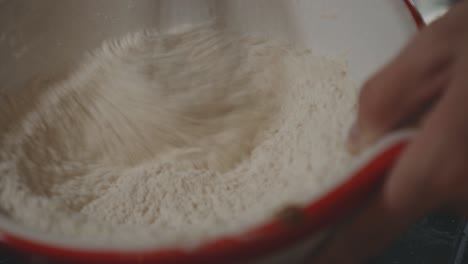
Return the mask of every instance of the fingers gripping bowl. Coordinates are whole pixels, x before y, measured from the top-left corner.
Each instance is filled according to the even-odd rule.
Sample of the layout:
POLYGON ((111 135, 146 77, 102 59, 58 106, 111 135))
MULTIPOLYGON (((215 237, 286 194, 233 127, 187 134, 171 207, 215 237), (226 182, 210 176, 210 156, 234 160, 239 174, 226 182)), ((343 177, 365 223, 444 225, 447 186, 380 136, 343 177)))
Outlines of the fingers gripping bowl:
MULTIPOLYGON (((5 64, 12 66, 0 69, 2 87, 22 87, 31 76, 52 76, 75 62, 83 52, 95 48, 104 40, 117 37, 146 28, 157 28, 163 31, 185 24, 195 24, 218 18, 217 23, 241 32, 259 34, 269 38, 286 40, 301 48, 312 48, 316 53, 328 56, 348 56, 351 80, 359 83, 380 66, 401 47, 416 29, 413 19, 404 2, 388 1, 352 1, 301 1, 292 3, 285 1, 253 1, 248 4, 241 1, 131 1, 105 2, 83 1, 79 3, 68 1, 57 3, 53 1, 44 1, 39 4, 26 1, 0 1, 0 12, 4 12, 1 25, 2 40, 0 44, 0 55, 5 64), (22 21, 16 26, 12 24, 13 18, 22 21)), ((387 139, 356 162, 345 178, 326 191, 303 210, 291 208, 278 218, 235 236, 223 237, 189 250, 181 248, 157 249, 149 247, 93 247, 68 239, 45 235, 25 230, 6 218, 0 218, 0 226, 5 244, 28 251, 58 258, 100 262, 120 262, 149 261, 195 263, 219 262, 219 259, 234 261, 250 260, 283 250, 287 259, 301 254, 286 254, 289 247, 306 238, 318 238, 319 234, 359 204, 378 182, 381 175, 388 167, 401 149, 408 135, 404 133, 387 139), (364 167, 363 163, 374 157, 376 161, 364 167)))

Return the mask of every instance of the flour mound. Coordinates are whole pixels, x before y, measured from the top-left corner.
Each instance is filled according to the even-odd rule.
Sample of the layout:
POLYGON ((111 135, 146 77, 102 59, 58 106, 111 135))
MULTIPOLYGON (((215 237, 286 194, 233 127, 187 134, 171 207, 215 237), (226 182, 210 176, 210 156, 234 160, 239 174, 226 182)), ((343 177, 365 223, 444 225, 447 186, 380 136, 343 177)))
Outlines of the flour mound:
POLYGON ((65 236, 93 244, 119 245, 192 246, 221 235, 237 233, 266 220, 287 204, 305 204, 339 179, 350 160, 343 148, 344 133, 352 117, 355 89, 346 79, 346 65, 305 52, 299 52, 288 46, 203 25, 180 33, 139 32, 118 40, 104 43, 102 47, 88 56, 80 66, 66 80, 31 93, 25 91, 2 96, 0 120, 4 125, 0 130, 0 213, 34 230, 65 236))

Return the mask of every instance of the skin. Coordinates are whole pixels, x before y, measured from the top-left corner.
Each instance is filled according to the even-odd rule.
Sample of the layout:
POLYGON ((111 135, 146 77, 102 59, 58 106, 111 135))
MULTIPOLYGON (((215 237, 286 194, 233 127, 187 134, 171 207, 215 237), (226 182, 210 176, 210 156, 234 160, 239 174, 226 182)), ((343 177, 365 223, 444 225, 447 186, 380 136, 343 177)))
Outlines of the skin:
POLYGON ((463 1, 453 8, 449 13, 420 32, 398 56, 370 79, 363 88, 360 95, 357 121, 351 130, 349 140, 350 149, 354 152, 358 152, 391 131, 410 125, 417 126, 416 135, 388 176, 382 187, 361 211, 330 240, 311 263, 316 264, 330 264, 335 263, 358 264, 363 263, 376 256, 404 231, 422 217, 439 208, 450 208, 463 215, 468 216, 468 1, 463 1))

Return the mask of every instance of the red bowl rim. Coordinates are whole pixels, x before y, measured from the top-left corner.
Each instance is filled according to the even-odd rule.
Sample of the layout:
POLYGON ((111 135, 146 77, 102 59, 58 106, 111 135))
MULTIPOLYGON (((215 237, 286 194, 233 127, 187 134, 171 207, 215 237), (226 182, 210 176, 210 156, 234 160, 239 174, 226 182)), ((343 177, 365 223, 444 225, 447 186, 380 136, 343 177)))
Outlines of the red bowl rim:
MULTIPOLYGON (((392 139, 386 146, 382 145, 380 150, 368 157, 370 161, 356 168, 350 177, 334 189, 304 208, 297 208, 291 211, 291 217, 279 217, 257 227, 239 236, 231 237, 225 237, 189 250, 180 248, 143 250, 137 251, 95 250, 71 248, 41 241, 36 241, 6 230, 0 230, 0 240, 9 247, 26 252, 45 256, 60 260, 67 260, 103 263, 134 263, 137 259, 139 263, 148 261, 160 263, 219 263, 222 259, 223 263, 233 263, 263 256, 275 251, 286 248, 294 243, 307 238, 325 229, 361 205, 383 179, 383 175, 388 170, 407 144, 410 137, 405 136, 392 139)), ((411 0, 403 0, 408 8, 418 28, 426 26, 423 19, 411 0)))

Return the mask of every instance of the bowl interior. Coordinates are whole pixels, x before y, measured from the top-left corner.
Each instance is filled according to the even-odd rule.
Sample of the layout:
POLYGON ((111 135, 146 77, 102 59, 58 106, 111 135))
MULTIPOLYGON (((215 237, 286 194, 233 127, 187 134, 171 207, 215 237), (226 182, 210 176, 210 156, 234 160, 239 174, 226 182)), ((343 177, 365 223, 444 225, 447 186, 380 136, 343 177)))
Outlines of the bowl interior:
POLYGON ((35 79, 54 78, 79 59, 83 53, 97 47, 105 39, 116 38, 127 33, 147 28, 156 28, 167 30, 185 24, 198 23, 218 18, 219 23, 243 32, 254 32, 288 40, 300 46, 312 48, 315 52, 330 55, 348 54, 352 79, 359 83, 386 61, 405 43, 409 36, 415 32, 416 27, 403 1, 385 0, 356 0, 352 1, 340 0, 301 0, 295 1, 273 0, 255 0, 251 1, 233 0, 107 0, 99 1, 45 0, 41 1, 25 0, 20 1, 4 0, 0 2, 0 59, 2 63, 0 70, 0 89, 13 89, 23 86, 28 80, 35 79))
MULTIPOLYGON (((216 19, 217 23, 242 32, 255 33, 289 41, 300 47, 309 48, 318 53, 330 56, 347 56, 352 80, 359 84, 382 65, 402 47, 416 30, 416 26, 403 1, 387 0, 298 0, 294 1, 280 0, 148 0, 104 0, 100 1, 88 0, 44 0, 40 1, 28 0, 2 0, 0 4, 0 60, 2 64, 0 68, 0 89, 19 89, 32 80, 54 79, 80 59, 83 54, 99 46, 102 41, 111 38, 117 38, 131 32, 149 28, 157 28, 163 31, 173 29, 186 24, 195 24, 216 19)), ((57 242, 56 240, 44 240, 43 236, 33 235, 9 224, 7 230, 14 230, 18 235, 34 237, 34 240, 57 242)), ((0 221, 0 225, 5 229, 4 221, 0 221)))

